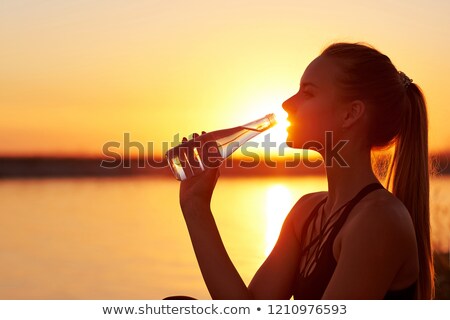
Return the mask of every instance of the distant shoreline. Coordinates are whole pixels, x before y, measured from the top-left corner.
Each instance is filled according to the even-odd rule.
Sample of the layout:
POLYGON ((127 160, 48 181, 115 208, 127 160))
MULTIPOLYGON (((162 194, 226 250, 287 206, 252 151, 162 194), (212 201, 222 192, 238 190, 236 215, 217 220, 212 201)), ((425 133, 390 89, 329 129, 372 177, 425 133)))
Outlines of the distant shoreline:
MULTIPOLYGON (((134 158, 113 168, 107 168, 101 167, 102 161, 107 160, 102 158, 62 157, 0 157, 0 179, 17 178, 80 177, 110 177, 133 176, 152 176, 171 177, 172 175, 163 158, 153 159, 153 163, 147 163, 144 159, 134 158)), ((267 176, 291 176, 314 175, 318 176, 325 175, 325 169, 322 163, 314 168, 299 163, 294 166, 287 161, 268 162, 262 161, 255 165, 251 165, 243 159, 227 159, 227 163, 222 165, 221 170, 221 175, 232 177, 267 176)), ((449 164, 450 154, 438 154, 430 156, 437 165, 436 172, 437 176, 446 175, 450 175, 450 168, 449 164)))

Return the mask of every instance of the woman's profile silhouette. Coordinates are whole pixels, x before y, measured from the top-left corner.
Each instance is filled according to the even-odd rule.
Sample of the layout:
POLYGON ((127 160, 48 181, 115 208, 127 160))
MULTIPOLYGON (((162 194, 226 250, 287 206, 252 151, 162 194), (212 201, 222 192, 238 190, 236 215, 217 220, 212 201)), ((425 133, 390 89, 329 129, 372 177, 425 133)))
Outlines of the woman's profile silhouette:
POLYGON ((287 141, 291 148, 303 148, 307 145, 324 146, 315 149, 324 159, 332 146, 326 139, 331 132, 333 141, 346 141, 339 154, 346 164, 333 162, 326 165, 328 191, 307 194, 301 197, 287 215, 276 244, 247 287, 226 252, 211 211, 210 202, 219 174, 219 169, 209 169, 198 176, 180 183, 180 203, 194 249, 204 280, 213 299, 305 299, 432 299, 434 294, 434 273, 430 240, 428 137, 426 104, 420 88, 405 74, 398 71, 387 56, 367 44, 335 43, 326 48, 306 69, 301 79, 299 91, 282 104, 290 123, 287 141), (373 169, 372 151, 395 145, 395 151, 390 161, 384 188, 373 169))

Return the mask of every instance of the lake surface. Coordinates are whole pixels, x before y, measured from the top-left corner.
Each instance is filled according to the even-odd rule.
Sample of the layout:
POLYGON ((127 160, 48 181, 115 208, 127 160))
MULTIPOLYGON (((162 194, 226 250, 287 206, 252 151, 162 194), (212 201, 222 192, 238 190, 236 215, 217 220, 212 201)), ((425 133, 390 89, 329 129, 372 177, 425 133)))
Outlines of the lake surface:
MULTIPOLYGON (((193 296, 202 299, 210 298, 201 276, 178 203, 178 181, 165 178, 140 178, 100 179, 90 178, 86 179, 36 179, 0 180, 0 225, 0 299, 160 299, 166 296, 180 294, 193 296)), ((213 199, 212 208, 225 245, 231 258, 247 285, 273 245, 285 216, 298 198, 304 194, 327 189, 325 177, 259 178, 220 178, 213 199)), ((436 248, 442 251, 448 251, 450 242, 450 177, 439 177, 431 180, 431 198, 433 241, 436 248)))

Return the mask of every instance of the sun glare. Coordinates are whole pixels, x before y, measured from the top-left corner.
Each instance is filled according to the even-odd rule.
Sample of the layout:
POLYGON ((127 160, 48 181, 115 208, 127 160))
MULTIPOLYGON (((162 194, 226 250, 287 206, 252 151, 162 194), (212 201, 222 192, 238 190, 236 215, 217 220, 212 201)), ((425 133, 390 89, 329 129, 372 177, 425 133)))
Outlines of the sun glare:
MULTIPOLYGON (((259 112, 260 115, 262 115, 270 113, 274 113, 276 118, 277 123, 274 127, 270 128, 267 132, 270 136, 270 141, 276 143, 277 150, 279 146, 286 141, 287 135, 287 128, 290 124, 287 120, 287 113, 282 109, 280 101, 276 98, 282 94, 277 95, 275 94, 272 96, 262 96, 257 99, 252 100, 247 109, 248 117, 246 118, 251 119, 259 112), (256 112, 255 110, 261 110, 256 112)), ((261 134, 261 135, 254 138, 253 141, 261 143, 265 140, 266 133, 261 134)))
POLYGON ((287 137, 287 128, 288 128, 290 124, 287 120, 287 114, 285 111, 281 110, 277 110, 275 113, 277 124, 276 126, 272 128, 271 132, 270 132, 272 140, 276 142, 278 144, 285 142, 287 137))
POLYGON ((283 222, 289 211, 292 205, 292 195, 289 189, 283 185, 279 184, 275 184, 270 187, 267 191, 266 204, 266 234, 265 238, 266 240, 265 253, 267 257, 272 250, 278 238, 283 222))

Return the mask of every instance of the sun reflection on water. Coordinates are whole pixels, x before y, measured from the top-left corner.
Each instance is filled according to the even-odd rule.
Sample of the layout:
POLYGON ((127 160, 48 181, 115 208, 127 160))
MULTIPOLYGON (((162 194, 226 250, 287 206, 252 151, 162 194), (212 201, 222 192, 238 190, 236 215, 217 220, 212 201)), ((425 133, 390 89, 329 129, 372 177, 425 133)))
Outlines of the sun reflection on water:
POLYGON ((267 257, 273 248, 278 238, 283 222, 289 211, 292 205, 293 199, 291 192, 285 185, 281 184, 276 184, 271 186, 267 189, 266 206, 266 217, 267 221, 266 226, 267 226, 265 238, 266 242, 265 249, 265 253, 267 257))

